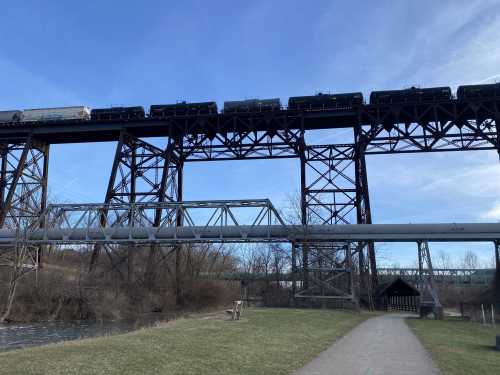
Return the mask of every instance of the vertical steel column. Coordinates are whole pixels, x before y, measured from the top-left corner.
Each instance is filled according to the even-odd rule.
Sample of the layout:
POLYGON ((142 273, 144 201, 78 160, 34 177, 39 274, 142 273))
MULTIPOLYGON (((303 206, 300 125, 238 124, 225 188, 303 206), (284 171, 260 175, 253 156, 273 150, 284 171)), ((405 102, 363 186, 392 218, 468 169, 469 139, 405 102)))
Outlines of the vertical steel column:
POLYGON ((291 262, 292 274, 291 272, 292 280, 292 302, 295 306, 296 305, 295 296, 297 292, 297 243, 294 241, 292 241, 291 258, 291 262))
MULTIPOLYGON (((182 244, 178 244, 175 248, 175 281, 176 301, 176 305, 180 305, 183 303, 182 288, 182 281, 180 268, 181 266, 182 244)), ((178 169, 177 182, 178 186, 177 197, 177 202, 182 202, 183 198, 183 161, 180 161, 178 169)), ((178 211, 176 218, 176 226, 183 226, 183 216, 181 211, 178 211)))
MULTIPOLYGON (((306 171, 306 165, 305 144, 304 133, 302 132, 300 137, 299 144, 300 171, 301 175, 300 179, 301 185, 301 198, 300 203, 301 223, 303 226, 307 226, 309 220, 308 216, 307 207, 307 194, 306 171)), ((309 247, 307 242, 303 242, 301 247, 302 253, 302 288, 306 290, 309 288, 309 247)))
POLYGON ((495 301, 496 309, 497 313, 500 313, 500 239, 494 241, 495 251, 495 301))
MULTIPOLYGON (((372 224, 371 210, 369 194, 367 170, 365 153, 367 147, 367 143, 358 126, 354 129, 355 137, 355 145, 356 149, 355 154, 356 184, 357 222, 359 224, 372 224)), ((371 286, 372 292, 376 288, 378 281, 375 249, 373 241, 368 241, 366 244, 371 277, 371 286)), ((360 265, 360 273, 364 268, 364 264, 360 265)), ((360 257, 360 261, 363 260, 364 257, 360 257)))
POLYGON ((8 144, 0 144, 0 215, 2 215, 3 209, 5 204, 5 200, 7 184, 7 166, 8 144))
POLYGON ((432 311, 436 319, 442 319, 443 315, 443 311, 437 290, 434 283, 434 272, 429 247, 427 241, 417 241, 418 249, 418 263, 419 267, 418 288, 421 294, 420 299, 420 315, 425 316, 432 311))

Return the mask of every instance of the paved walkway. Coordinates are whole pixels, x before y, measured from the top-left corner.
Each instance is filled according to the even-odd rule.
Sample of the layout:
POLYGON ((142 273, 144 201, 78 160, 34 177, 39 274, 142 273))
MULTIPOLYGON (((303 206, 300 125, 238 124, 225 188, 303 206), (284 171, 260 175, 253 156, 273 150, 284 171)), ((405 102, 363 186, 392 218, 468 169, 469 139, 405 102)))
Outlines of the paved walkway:
POLYGON ((371 375, 401 375, 406 374, 431 375, 440 373, 429 355, 404 321, 406 315, 400 314, 388 314, 383 316, 372 318, 364 322, 338 341, 301 369, 297 371, 295 375, 333 375, 337 374, 348 375, 354 374, 371 375))

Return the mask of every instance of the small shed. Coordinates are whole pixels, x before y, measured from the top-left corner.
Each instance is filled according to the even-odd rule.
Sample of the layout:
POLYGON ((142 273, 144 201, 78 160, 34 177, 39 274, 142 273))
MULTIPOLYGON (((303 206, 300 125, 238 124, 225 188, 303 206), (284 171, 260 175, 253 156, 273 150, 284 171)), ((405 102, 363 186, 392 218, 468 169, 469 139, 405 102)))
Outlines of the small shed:
POLYGON ((402 311, 417 311, 418 300, 420 293, 415 287, 401 278, 397 278, 393 280, 379 285, 376 290, 376 301, 377 309, 389 311, 397 310, 402 311))

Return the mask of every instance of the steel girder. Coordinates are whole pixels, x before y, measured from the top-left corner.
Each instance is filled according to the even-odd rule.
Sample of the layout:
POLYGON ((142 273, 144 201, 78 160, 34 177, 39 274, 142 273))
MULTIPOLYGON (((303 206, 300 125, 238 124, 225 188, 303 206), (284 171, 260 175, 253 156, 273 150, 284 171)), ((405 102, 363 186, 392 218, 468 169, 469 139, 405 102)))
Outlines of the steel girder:
POLYGON ((226 119, 217 121, 211 117, 200 118, 196 122, 172 118, 169 125, 182 134, 179 151, 185 161, 235 160, 250 159, 289 158, 298 156, 300 138, 303 133, 302 116, 292 116, 270 114, 266 116, 230 117, 226 119))
POLYGON ((497 124, 500 117, 500 108, 497 101, 478 101, 465 103, 450 102, 420 105, 395 105, 384 107, 360 107, 359 112, 360 137, 367 146, 366 154, 380 154, 447 151, 490 150, 497 150, 500 156, 499 130, 497 124))

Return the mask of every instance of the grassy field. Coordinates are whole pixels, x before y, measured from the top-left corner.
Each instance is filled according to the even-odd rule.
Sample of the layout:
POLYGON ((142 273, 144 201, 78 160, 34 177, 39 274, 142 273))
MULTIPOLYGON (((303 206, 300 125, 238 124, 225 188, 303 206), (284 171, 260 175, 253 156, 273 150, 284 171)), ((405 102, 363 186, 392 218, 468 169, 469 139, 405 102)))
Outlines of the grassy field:
POLYGON ((430 320, 408 319, 407 322, 417 335, 425 347, 431 354, 434 360, 441 370, 445 375, 478 374, 500 374, 500 352, 494 350, 496 334, 500 334, 500 328, 494 329, 490 326, 484 326, 478 323, 474 323, 455 320, 448 320, 440 321, 430 320))
POLYGON ((371 315, 340 311, 285 309, 255 309, 245 311, 242 320, 234 322, 219 314, 201 318, 180 320, 155 328, 146 329, 122 335, 77 341, 9 352, 0 354, 0 374, 7 374, 181 374, 267 374, 287 374, 292 370, 300 367, 338 338, 371 315))

